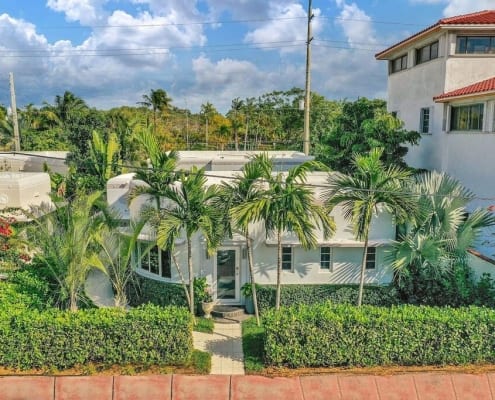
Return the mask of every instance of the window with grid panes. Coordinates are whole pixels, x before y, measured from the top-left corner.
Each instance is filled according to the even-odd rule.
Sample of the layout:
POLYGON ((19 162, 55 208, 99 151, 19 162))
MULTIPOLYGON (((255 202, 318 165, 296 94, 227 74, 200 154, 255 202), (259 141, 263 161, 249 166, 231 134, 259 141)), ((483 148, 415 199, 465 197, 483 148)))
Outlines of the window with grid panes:
POLYGON ((332 271, 332 251, 331 247, 321 247, 320 250, 320 269, 323 271, 332 271))
POLYGON ((291 271, 293 266, 292 259, 292 254, 293 252, 292 247, 282 247, 282 270, 286 270, 291 271))

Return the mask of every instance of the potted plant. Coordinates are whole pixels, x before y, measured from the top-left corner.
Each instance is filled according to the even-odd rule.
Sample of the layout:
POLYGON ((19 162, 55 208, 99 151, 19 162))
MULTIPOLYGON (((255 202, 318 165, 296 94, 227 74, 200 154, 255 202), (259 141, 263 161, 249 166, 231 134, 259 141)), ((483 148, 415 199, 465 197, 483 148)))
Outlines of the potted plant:
POLYGON ((194 283, 197 303, 201 304, 201 309, 204 314, 204 318, 211 318, 211 313, 216 303, 213 299, 213 295, 211 287, 208 284, 205 277, 195 278, 194 283))
MULTIPOLYGON (((254 305, 252 293, 252 283, 248 282, 241 287, 241 292, 242 294, 245 298, 245 309, 248 314, 254 314, 254 305)), ((260 289, 258 284, 256 284, 256 285, 256 290, 260 289)))

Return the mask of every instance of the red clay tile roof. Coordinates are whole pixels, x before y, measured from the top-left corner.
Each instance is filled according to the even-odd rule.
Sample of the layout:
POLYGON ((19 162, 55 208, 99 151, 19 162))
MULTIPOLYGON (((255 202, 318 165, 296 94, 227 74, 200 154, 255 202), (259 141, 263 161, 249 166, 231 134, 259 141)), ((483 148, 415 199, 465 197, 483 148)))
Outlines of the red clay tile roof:
POLYGON ((468 96, 473 95, 477 95, 489 92, 495 92, 495 77, 475 83, 468 86, 457 89, 434 97, 433 100, 437 102, 440 102, 450 98, 468 96))
POLYGON ((376 59, 379 58, 393 49, 415 38, 439 29, 443 26, 450 25, 476 25, 495 24, 495 10, 486 10, 442 19, 434 24, 407 38, 374 55, 376 59))

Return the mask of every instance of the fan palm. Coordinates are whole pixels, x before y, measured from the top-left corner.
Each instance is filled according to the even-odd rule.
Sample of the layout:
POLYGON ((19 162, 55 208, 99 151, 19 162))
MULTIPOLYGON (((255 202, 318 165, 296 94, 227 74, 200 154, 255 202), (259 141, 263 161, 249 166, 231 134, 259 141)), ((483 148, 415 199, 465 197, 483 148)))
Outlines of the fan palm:
POLYGON ((408 276, 412 270, 423 272, 437 278, 451 272, 459 265, 466 265, 467 252, 477 240, 481 231, 487 227, 495 225, 495 217, 486 210, 477 209, 468 215, 466 207, 474 198, 474 194, 463 186, 459 182, 445 174, 436 172, 429 172, 418 176, 412 189, 418 197, 419 208, 415 218, 409 224, 399 227, 402 232, 391 254, 393 266, 399 279, 408 276))
POLYGON ((354 175, 350 176, 339 173, 332 173, 328 178, 329 188, 324 194, 327 205, 332 208, 340 204, 343 208, 344 216, 347 220, 352 222, 356 239, 364 242, 357 306, 361 306, 362 302, 370 229, 372 218, 380 204, 395 216, 398 221, 402 221, 412 214, 416 208, 414 197, 404 189, 412 177, 409 171, 393 165, 386 167, 380 159, 383 153, 382 149, 377 148, 370 151, 369 155, 355 155, 352 162, 355 169, 354 175))
POLYGON ((206 188, 206 179, 203 169, 194 168, 188 173, 182 173, 177 185, 167 187, 165 195, 170 204, 160 211, 160 218, 157 230, 157 243, 159 247, 172 251, 178 238, 185 233, 187 245, 187 259, 189 286, 189 303, 191 314, 194 315, 194 276, 192 254, 192 236, 199 231, 205 239, 208 253, 212 253, 219 244, 224 235, 221 210, 217 206, 217 201, 220 195, 219 188, 214 185, 206 188))
POLYGON ((322 229, 325 238, 329 237, 335 230, 333 221, 324 208, 316 203, 311 189, 305 185, 308 172, 318 169, 325 168, 322 164, 313 161, 309 161, 292 168, 286 173, 280 172, 272 176, 273 163, 267 163, 262 167, 266 170, 262 173, 267 181, 267 186, 260 195, 233 208, 232 215, 240 226, 246 226, 252 222, 262 221, 266 231, 266 236, 275 235, 277 239, 277 274, 276 309, 280 310, 282 263, 282 237, 284 232, 296 234, 303 248, 308 249, 315 247, 317 243, 315 229, 322 229))

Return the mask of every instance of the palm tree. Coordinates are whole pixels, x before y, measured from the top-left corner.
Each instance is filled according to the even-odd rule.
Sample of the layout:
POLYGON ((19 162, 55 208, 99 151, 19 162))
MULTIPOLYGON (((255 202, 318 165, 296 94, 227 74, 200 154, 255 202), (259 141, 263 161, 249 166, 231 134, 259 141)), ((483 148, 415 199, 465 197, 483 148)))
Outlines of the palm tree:
MULTIPOLYGON (((142 218, 137 221, 131 221, 130 228, 127 232, 123 232, 107 227, 104 231, 102 235, 98 237, 98 242, 101 248, 98 258, 100 263, 100 268, 104 268, 112 284, 115 294, 115 305, 118 307, 125 307, 128 302, 126 289, 132 278, 136 263, 134 257, 136 254, 135 250, 138 244, 138 237, 147 221, 146 218, 142 218)), ((154 242, 149 242, 148 246, 140 253, 143 258, 154 245, 154 242)))
POLYGON ((55 204, 55 210, 45 209, 34 210, 34 224, 28 232, 30 242, 34 244, 37 258, 47 267, 60 289, 60 296, 62 301, 68 300, 68 306, 71 311, 77 311, 80 297, 89 271, 94 267, 104 271, 98 258, 99 247, 98 238, 107 222, 106 213, 96 213, 95 210, 104 210, 104 203, 100 192, 96 192, 89 195, 84 195, 69 204, 55 204))
POLYGON ((328 182, 330 187, 324 194, 327 206, 331 208, 341 204, 344 211, 344 217, 353 223, 354 231, 356 239, 364 242, 357 306, 361 306, 362 302, 367 257, 369 233, 373 216, 376 212, 378 205, 382 205, 385 209, 394 214, 398 221, 403 221, 413 214, 416 208, 414 197, 405 190, 405 186, 410 182, 411 172, 394 165, 385 167, 380 159, 383 152, 379 147, 370 151, 369 155, 355 155, 352 161, 355 171, 351 177, 340 173, 332 173, 329 177, 328 182))
POLYGON ((240 207, 247 202, 254 201, 260 198, 262 194, 262 189, 260 179, 270 177, 270 173, 272 169, 272 165, 267 155, 264 153, 253 157, 243 168, 241 175, 236 176, 233 182, 222 182, 222 188, 225 199, 224 203, 227 208, 231 210, 230 214, 231 218, 227 223, 231 223, 235 229, 241 230, 246 240, 246 244, 249 268, 250 272, 252 294, 256 319, 258 325, 260 324, 254 271, 252 240, 250 236, 250 231, 249 226, 252 221, 245 220, 241 221, 236 219, 233 211, 236 207, 240 207))
POLYGON ((209 122, 217 112, 217 111, 211 102, 207 102, 206 103, 201 105, 200 114, 204 116, 206 124, 205 131, 205 135, 206 149, 208 149, 208 142, 209 126, 209 122))
POLYGON ((144 194, 152 196, 156 202, 157 210, 161 209, 161 198, 166 194, 169 187, 176 179, 175 171, 178 159, 178 153, 175 151, 166 152, 161 150, 160 146, 156 137, 151 131, 146 129, 139 132, 136 136, 139 143, 144 147, 145 151, 149 158, 150 168, 142 168, 137 170, 133 179, 144 181, 148 186, 135 186, 129 195, 129 202, 138 196, 144 194))
POLYGON ((162 111, 169 108, 171 104, 172 100, 168 95, 166 91, 162 89, 150 89, 150 95, 146 94, 142 96, 144 101, 137 103, 152 109, 153 115, 154 127, 155 132, 156 130, 156 120, 157 112, 162 111))
POLYGON ((271 162, 265 166, 264 177, 267 181, 268 188, 264 189, 261 195, 233 208, 232 215, 240 226, 246 226, 251 222, 263 221, 267 237, 275 233, 277 240, 277 275, 276 310, 280 310, 282 263, 282 236, 284 232, 295 233, 303 248, 308 249, 314 248, 317 244, 315 229, 322 229, 325 239, 333 234, 335 227, 332 219, 323 207, 316 204, 312 190, 305 184, 308 172, 318 169, 325 169, 323 165, 317 162, 309 161, 292 168, 286 173, 280 172, 273 176, 272 172, 273 166, 271 162))
POLYGON ((208 252, 212 253, 219 244, 224 235, 221 210, 218 206, 218 201, 220 194, 219 188, 214 185, 206 188, 206 179, 203 169, 194 168, 188 173, 181 173, 178 185, 167 187, 165 197, 170 201, 170 205, 160 211, 160 218, 157 230, 157 243, 159 247, 172 251, 174 250, 176 239, 185 233, 187 244, 187 257, 189 288, 189 303, 191 314, 194 315, 194 276, 192 254, 192 236, 199 231, 205 238, 208 252))
POLYGON ((72 120, 75 116, 88 108, 84 100, 78 97, 69 91, 65 91, 62 96, 56 95, 55 99, 55 103, 52 109, 64 127, 72 120))
POLYGON ((92 131, 92 139, 89 144, 89 149, 90 165, 94 175, 98 179, 100 188, 104 189, 107 182, 116 172, 117 168, 114 163, 118 161, 119 153, 119 145, 117 135, 114 133, 109 133, 106 140, 98 131, 92 131))
MULTIPOLYGON (((467 255, 482 230, 495 224, 495 218, 488 210, 478 209, 469 214, 465 211, 468 203, 474 199, 474 194, 454 179, 443 173, 429 172, 416 177, 415 183, 411 189, 418 196, 418 214, 407 224, 399 227, 401 234, 391 253, 392 265, 396 272, 400 287, 406 284, 401 279, 408 281, 416 276, 417 282, 410 282, 416 286, 420 287, 419 276, 432 276, 441 282, 441 278, 452 274, 456 268, 467 266, 467 255)), ((421 297, 421 292, 413 295, 421 297)), ((417 298, 421 301, 428 300, 417 298)))

